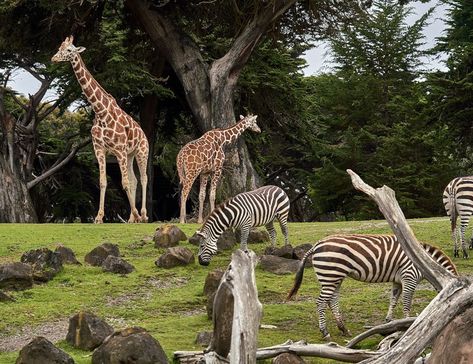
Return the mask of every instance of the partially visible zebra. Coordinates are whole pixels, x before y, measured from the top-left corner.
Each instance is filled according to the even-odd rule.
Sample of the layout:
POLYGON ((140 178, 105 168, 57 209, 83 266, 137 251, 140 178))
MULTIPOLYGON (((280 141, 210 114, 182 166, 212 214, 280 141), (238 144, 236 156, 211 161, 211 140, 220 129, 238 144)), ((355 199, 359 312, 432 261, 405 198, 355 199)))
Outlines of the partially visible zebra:
POLYGON ((200 231, 195 232, 202 238, 199 250, 198 257, 200 265, 209 265, 211 257, 217 253, 217 241, 220 235, 231 226, 241 230, 240 239, 241 249, 247 251, 247 239, 249 234, 250 228, 265 225, 271 239, 272 246, 274 246, 276 238, 276 233, 273 222, 277 217, 279 221, 281 229, 285 239, 285 244, 288 244, 287 220, 290 204, 289 198, 283 190, 277 186, 267 185, 252 191, 241 193, 228 200, 213 210, 204 223, 200 231))
MULTIPOLYGON (((468 258, 465 239, 465 233, 470 217, 473 213, 473 176, 467 177, 458 177, 453 179, 446 187, 443 194, 443 201, 447 214, 450 218, 451 224, 452 237, 454 245, 454 257, 459 257, 458 240, 456 225, 457 215, 460 215, 460 240, 463 253, 463 258, 468 258)), ((470 245, 471 250, 473 247, 473 236, 470 245)))
MULTIPOLYGON (((316 302, 319 316, 319 327, 324 339, 331 338, 326 326, 325 311, 328 305, 335 317, 338 327, 343 334, 349 335, 349 331, 345 327, 339 305, 339 293, 342 282, 347 276, 357 280, 372 283, 393 282, 392 292, 386 321, 392 320, 393 312, 402 290, 403 312, 405 317, 409 316, 411 307, 412 297, 416 287, 423 277, 420 272, 404 252, 394 235, 371 235, 355 234, 353 235, 335 235, 324 238, 311 248, 304 256, 300 263, 295 279, 294 285, 289 294, 288 299, 296 294, 302 282, 305 262, 312 254, 312 265, 321 286, 320 294, 316 302)), ((424 248, 433 258, 438 263, 443 266, 453 274, 458 275, 456 268, 450 259, 439 249, 426 244, 421 244, 424 248)))

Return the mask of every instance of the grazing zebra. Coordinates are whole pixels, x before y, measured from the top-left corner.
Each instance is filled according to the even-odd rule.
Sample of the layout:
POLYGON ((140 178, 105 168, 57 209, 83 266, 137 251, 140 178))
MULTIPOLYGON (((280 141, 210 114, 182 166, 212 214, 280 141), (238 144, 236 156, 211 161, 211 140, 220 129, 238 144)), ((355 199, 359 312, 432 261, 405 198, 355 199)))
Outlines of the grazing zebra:
MULTIPOLYGON (((454 245, 454 257, 459 257, 458 240, 456 225, 457 215, 460 215, 460 238, 463 254, 463 258, 468 258, 465 239, 465 233, 470 217, 473 213, 473 176, 467 177, 458 177, 453 179, 446 187, 443 194, 443 201, 447 214, 450 218, 451 224, 452 237, 454 245)), ((473 236, 470 245, 471 250, 473 247, 473 236)))
POLYGON ((241 230, 240 239, 241 249, 247 251, 247 240, 250 228, 265 225, 271 239, 272 246, 274 246, 276 238, 276 232, 273 223, 276 217, 279 221, 281 229, 285 239, 285 244, 288 244, 287 220, 290 204, 289 198, 283 190, 277 186, 267 185, 252 191, 241 193, 228 200, 213 210, 204 223, 200 231, 195 233, 203 238, 199 250, 198 257, 200 265, 208 265, 212 256, 217 253, 217 241, 220 235, 231 226, 241 230))
MULTIPOLYGON (((331 338, 326 326, 325 312, 327 304, 335 317, 338 327, 343 334, 349 335, 349 331, 345 327, 339 305, 339 294, 341 283, 347 276, 360 281, 372 283, 393 282, 392 292, 386 321, 392 320, 393 312, 402 290, 403 312, 405 317, 409 316, 413 294, 417 285, 423 277, 420 272, 404 252, 396 237, 392 235, 369 235, 356 234, 352 235, 335 235, 327 237, 320 241, 307 252, 300 263, 295 279, 294 285, 289 294, 288 299, 296 294, 302 282, 305 261, 312 255, 312 265, 321 286, 320 294, 316 302, 319 316, 319 327, 325 339, 331 338)), ((458 275, 456 268, 450 259, 439 249, 426 244, 422 244, 425 250, 441 265, 454 274, 458 275)))

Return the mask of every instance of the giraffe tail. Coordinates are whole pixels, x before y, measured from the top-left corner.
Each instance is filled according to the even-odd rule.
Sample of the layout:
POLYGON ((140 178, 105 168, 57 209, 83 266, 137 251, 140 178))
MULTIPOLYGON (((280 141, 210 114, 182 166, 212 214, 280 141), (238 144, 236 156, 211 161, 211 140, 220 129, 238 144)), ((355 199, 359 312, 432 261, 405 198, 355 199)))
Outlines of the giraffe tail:
POLYGON ((299 264, 298 270, 297 270, 293 286, 287 297, 287 300, 290 300, 298 291, 302 283, 305 265, 306 260, 315 252, 316 245, 313 246, 313 247, 306 252, 304 256, 301 260, 299 264))

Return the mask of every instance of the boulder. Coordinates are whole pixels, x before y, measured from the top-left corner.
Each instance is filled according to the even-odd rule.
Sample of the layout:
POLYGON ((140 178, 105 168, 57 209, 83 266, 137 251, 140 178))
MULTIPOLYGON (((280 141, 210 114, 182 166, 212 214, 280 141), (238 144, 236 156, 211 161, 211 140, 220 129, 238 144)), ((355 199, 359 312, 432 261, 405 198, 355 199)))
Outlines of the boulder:
POLYGON ((47 248, 41 248, 39 249, 35 249, 25 252, 21 257, 20 261, 31 265, 33 272, 33 280, 40 282, 46 282, 52 279, 55 275, 61 271, 63 267, 61 258, 59 254, 47 248))
POLYGON ((92 350, 99 346, 106 338, 114 332, 113 328, 103 320, 97 316, 91 313, 82 311, 69 319, 69 325, 66 340, 68 342, 73 346, 85 350, 92 350))
POLYGON ((123 259, 124 258, 109 255, 105 260, 102 265, 102 270, 106 272, 108 272, 120 274, 126 274, 130 273, 135 269, 134 266, 129 263, 123 259))
POLYGON ((190 249, 183 247, 176 246, 178 247, 172 247, 167 249, 165 253, 158 258, 155 263, 157 267, 167 268, 171 268, 177 266, 187 265, 195 262, 194 255, 190 249))
POLYGON ((232 229, 228 229, 221 235, 217 241, 217 247, 218 251, 221 251, 231 249, 238 243, 235 234, 232 229))
POLYGON ((220 281, 225 271, 222 269, 216 269, 216 270, 209 272, 205 280, 203 291, 206 296, 208 296, 212 293, 216 291, 220 283, 220 281))
POLYGON ((116 244, 106 242, 98 246, 88 253, 86 254, 85 258, 85 262, 93 266, 98 266, 100 267, 108 256, 111 255, 116 257, 120 257, 119 246, 116 244))
POLYGON ((15 301, 15 299, 7 294, 1 291, 0 292, 0 302, 11 302, 15 301))
MULTIPOLYGON (((269 233, 265 230, 260 229, 252 228, 249 233, 247 241, 247 244, 252 244, 265 243, 270 242, 270 238, 269 233)), ((240 232, 238 229, 235 234, 236 236, 237 241, 240 241, 240 232)))
POLYGON ((74 364, 74 360, 65 352, 53 345, 50 341, 43 337, 37 337, 22 348, 15 363, 18 364, 45 364, 49 363, 54 364, 74 364))
POLYGON ((63 264, 75 264, 79 265, 81 264, 76 258, 74 251, 70 248, 64 246, 64 245, 60 244, 56 247, 55 252, 59 254, 61 258, 63 264))
POLYGON ((137 327, 132 327, 117 331, 107 338, 94 352, 92 356, 92 364, 119 364, 123 363, 144 364, 169 364, 166 355, 160 344, 148 333, 143 328, 137 327))
POLYGON ((283 247, 274 247, 270 246, 265 249, 264 254, 267 255, 272 255, 285 258, 292 259, 293 257, 293 247, 289 244, 285 245, 281 246, 283 247))
POLYGON ((206 308, 207 316, 209 320, 212 320, 213 310, 213 305, 216 293, 216 290, 215 292, 211 293, 207 298, 206 308))
POLYGON ((188 240, 190 244, 197 246, 199 246, 202 239, 203 238, 195 233, 188 239, 188 240))
MULTIPOLYGON (((294 247, 293 254, 293 258, 296 259, 301 260, 304 256, 307 251, 313 247, 313 244, 307 243, 294 247)), ((305 267, 311 267, 312 265, 312 261, 309 257, 305 262, 305 267)))
POLYGON ((153 237, 155 244, 155 248, 163 248, 172 247, 178 245, 180 241, 186 241, 187 237, 184 232, 175 225, 167 224, 163 226, 158 228, 157 228, 153 237))
POLYGON ((274 364, 305 364, 305 362, 302 358, 295 354, 291 353, 282 353, 273 359, 272 362, 274 364))
POLYGON ((198 333, 195 342, 195 344, 205 347, 206 347, 209 345, 212 338, 213 334, 212 332, 204 331, 198 333))
POLYGON ((260 263, 263 270, 271 272, 279 275, 286 274, 290 274, 295 273, 298 269, 299 261, 285 258, 273 255, 263 255, 260 260, 260 263))
POLYGON ((33 273, 32 268, 29 264, 18 262, 8 263, 0 265, 0 288, 20 290, 31 288, 33 284, 33 273))

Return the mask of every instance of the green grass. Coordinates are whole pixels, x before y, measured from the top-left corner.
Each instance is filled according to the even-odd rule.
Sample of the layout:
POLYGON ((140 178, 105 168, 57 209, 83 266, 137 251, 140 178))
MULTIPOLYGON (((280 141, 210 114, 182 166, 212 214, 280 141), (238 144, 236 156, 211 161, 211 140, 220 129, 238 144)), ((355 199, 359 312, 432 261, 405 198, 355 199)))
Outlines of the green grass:
MULTIPOLYGON (((17 224, 0 225, 0 264, 19 260, 24 251, 45 246, 54 249, 59 242, 73 249, 78 259, 83 262, 85 254, 102 242, 109 241, 119 245, 122 256, 135 266, 136 271, 125 277, 102 272, 100 268, 85 266, 68 266, 48 284, 36 285, 29 290, 12 293, 17 302, 0 304, 0 338, 18 333, 23 328, 33 328, 58 319, 67 319, 80 310, 88 310, 104 318, 117 329, 133 325, 144 327, 160 342, 169 357, 177 350, 201 350, 193 343, 199 331, 212 330, 212 325, 206 316, 205 306, 206 300, 202 291, 204 281, 208 272, 218 267, 227 267, 231 254, 230 250, 213 258, 209 267, 202 267, 197 264, 173 269, 163 269, 155 267, 154 262, 163 250, 153 248, 152 241, 140 246, 140 240, 153 234, 158 224, 106 224, 102 225, 76 224, 21 225, 17 224)), ((297 340, 304 339, 312 343, 322 342, 318 329, 315 301, 319 291, 313 272, 307 269, 302 286, 296 299, 285 303, 285 297, 292 285, 293 275, 277 276, 257 268, 256 274, 259 297, 264 306, 262 323, 276 325, 278 329, 260 329, 258 347, 280 344, 288 339, 297 340)), ((387 311, 391 284, 367 284, 347 279, 341 288, 341 306, 347 326, 355 336, 364 330, 364 326, 382 323, 387 311)), ((356 222, 313 223, 293 223, 289 225, 290 241, 293 246, 306 242, 314 243, 322 237, 336 233, 389 233, 390 229, 385 221, 362 221, 356 222)), ((419 240, 439 246, 451 257, 452 253, 448 219, 414 219, 410 223, 419 240)), ((425 284, 415 293, 412 314, 418 314, 436 294, 425 284)), ((56 344, 71 355, 77 363, 91 363, 90 353, 75 349, 63 340, 56 344)), ((328 326, 333 340, 343 345, 346 339, 339 334, 331 314, 327 312, 328 326)), ((471 260, 455 259, 460 274, 471 274, 473 270, 471 260)), ((0 353, 0 363, 13 363, 19 353, 0 353)), ((380 338, 372 338, 361 343, 360 348, 374 348, 380 338)), ((194 224, 180 226, 189 237, 199 227, 194 224)), ((259 254, 266 248, 264 243, 249 246, 259 254)), ((309 363, 334 363, 328 360, 309 359, 309 363)), ((197 253, 197 248, 187 243, 182 244, 197 253)), ((396 317, 401 317, 401 304, 395 311, 396 317)))

